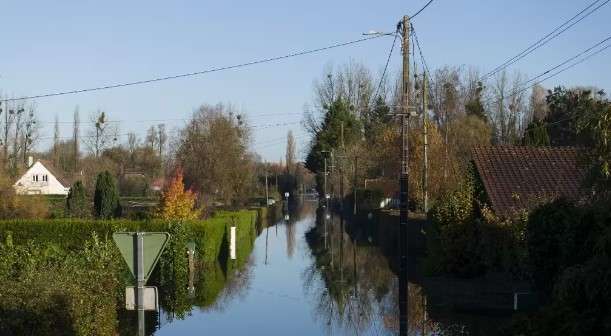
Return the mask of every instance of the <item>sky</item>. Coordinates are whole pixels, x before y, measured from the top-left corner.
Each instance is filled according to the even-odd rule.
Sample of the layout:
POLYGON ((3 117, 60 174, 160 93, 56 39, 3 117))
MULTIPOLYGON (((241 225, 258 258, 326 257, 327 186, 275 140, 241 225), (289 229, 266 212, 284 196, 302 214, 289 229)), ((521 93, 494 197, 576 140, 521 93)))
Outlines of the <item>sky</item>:
MULTIPOLYGON (((0 3, 0 91, 4 95, 18 97, 142 80, 246 62, 361 38, 369 30, 392 31, 403 15, 411 15, 429 0, 375 1, 320 0, 298 1, 113 1, 7 1, 0 3)), ((329 65, 339 66, 350 61, 362 62, 376 74, 382 71, 393 38, 385 37, 346 47, 270 63, 198 76, 102 91, 38 99, 35 102, 42 127, 39 151, 47 148, 52 140, 54 118, 59 118, 62 137, 70 137, 73 111, 77 105, 83 122, 97 110, 107 111, 110 120, 120 120, 120 133, 134 132, 144 139, 147 127, 163 122, 171 130, 182 127, 200 104, 231 103, 246 116, 253 128, 253 149, 269 162, 284 158, 287 131, 292 130, 296 136, 300 158, 305 157, 308 139, 301 123, 304 106, 313 100, 313 81, 322 76, 324 68, 329 65)), ((413 20, 427 61, 431 70, 446 65, 475 66, 485 73, 514 55, 590 4, 593 0, 562 1, 434 0, 430 6, 413 20)), ((572 56, 611 35, 611 2, 551 42, 510 67, 510 71, 518 70, 530 77, 572 56)), ((580 65, 544 83, 545 87, 587 85, 611 91, 611 48, 580 65)), ((395 50, 390 67, 392 73, 398 73, 400 64, 399 48, 395 50)))

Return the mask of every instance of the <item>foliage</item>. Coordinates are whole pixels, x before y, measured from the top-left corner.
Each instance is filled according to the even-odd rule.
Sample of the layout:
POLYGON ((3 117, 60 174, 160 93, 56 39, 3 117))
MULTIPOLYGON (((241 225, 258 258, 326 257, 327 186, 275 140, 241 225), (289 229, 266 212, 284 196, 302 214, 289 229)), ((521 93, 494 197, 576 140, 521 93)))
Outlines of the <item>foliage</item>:
POLYGON ((605 335, 611 333, 611 289, 609 285, 611 277, 611 211, 607 203, 602 202, 584 206, 578 206, 559 200, 543 206, 533 212, 528 222, 528 245, 530 257, 534 264, 534 271, 536 283, 543 292, 547 304, 536 314, 515 319, 509 327, 504 331, 503 335, 605 335))
POLYGON ((191 190, 185 191, 183 181, 183 174, 181 170, 177 170, 174 176, 168 184, 161 197, 157 217, 167 220, 184 220, 195 219, 199 217, 199 211, 194 209, 196 196, 191 190))
POLYGON ((52 243, 41 244, 11 245, 13 244, 0 245, 0 322, 0 334, 21 335, 35 334, 54 335, 112 335, 116 329, 117 297, 120 289, 118 254, 111 241, 100 239, 94 235, 86 240, 83 247, 77 251, 70 251, 52 243))
POLYGON ((611 190, 611 109, 611 102, 603 98, 605 94, 601 91, 598 99, 591 98, 586 100, 580 108, 574 112, 578 115, 577 122, 577 133, 580 137, 588 149, 586 155, 586 160, 590 166, 588 181, 589 185, 594 187, 598 191, 608 196, 609 190, 611 190))
POLYGON ((96 180, 96 183, 94 197, 94 214, 96 218, 101 218, 106 219, 120 216, 121 210, 117 188, 114 178, 108 171, 106 171, 99 174, 96 180))
POLYGON ((533 269, 533 277, 536 285, 546 296, 550 297, 555 282, 563 270, 571 266, 582 263, 594 254, 594 248, 600 234, 610 225, 611 213, 604 209, 604 205, 587 208, 579 207, 565 200, 560 199, 548 204, 543 205, 532 212, 529 217, 527 225, 527 243, 530 263, 533 269))
POLYGON ((242 202, 248 198, 248 189, 252 180, 252 158, 247 152, 250 139, 250 131, 243 117, 237 113, 233 107, 219 104, 215 106, 203 105, 194 114, 192 119, 182 133, 178 145, 175 164, 183 169, 185 185, 201 195, 204 202, 213 199, 229 204, 233 202, 242 202))
POLYGON ((90 216, 91 212, 90 206, 83 185, 81 181, 76 181, 72 186, 67 197, 66 202, 66 216, 71 217, 82 218, 90 216))
POLYGON ((561 87, 557 87, 549 91, 546 99, 548 105, 549 111, 545 121, 548 125, 548 131, 550 138, 550 144, 553 146, 574 146, 578 144, 574 111, 588 99, 589 93, 576 90, 567 90, 561 87))
POLYGON ((0 219, 7 218, 22 218, 26 219, 43 218, 48 217, 49 207, 47 200, 43 196, 29 195, 16 195, 13 187, 8 178, 0 174, 0 219))
POLYGON ((462 277, 471 277, 478 276, 491 271, 510 273, 517 277, 524 277, 528 274, 524 264, 526 260, 524 235, 526 218, 519 214, 512 218, 502 220, 493 215, 488 207, 481 182, 472 169, 470 177, 463 182, 457 189, 446 194, 439 200, 430 212, 431 227, 427 232, 427 240, 428 254, 425 261, 425 266, 428 273, 447 273, 462 277))
MULTIPOLYGON (((355 116, 350 105, 343 98, 338 98, 331 103, 331 105, 326 107, 324 119, 320 128, 312 142, 309 152, 306 159, 306 167, 311 171, 320 172, 324 170, 324 157, 330 154, 321 151, 336 151, 341 147, 342 141, 342 127, 343 129, 343 143, 347 146, 361 138, 361 123, 355 116)), ((318 175, 317 182, 318 189, 321 194, 323 190, 322 176, 318 175)))
POLYGON ((465 104, 465 110, 467 115, 474 116, 480 119, 485 122, 489 121, 486 114, 485 108, 482 102, 482 94, 484 90, 483 84, 479 81, 473 93, 473 97, 467 100, 465 104))
POLYGON ((544 122, 538 120, 534 120, 528 124, 527 128, 524 133, 523 141, 523 145, 536 147, 541 146, 550 146, 550 140, 548 132, 545 126, 544 122))

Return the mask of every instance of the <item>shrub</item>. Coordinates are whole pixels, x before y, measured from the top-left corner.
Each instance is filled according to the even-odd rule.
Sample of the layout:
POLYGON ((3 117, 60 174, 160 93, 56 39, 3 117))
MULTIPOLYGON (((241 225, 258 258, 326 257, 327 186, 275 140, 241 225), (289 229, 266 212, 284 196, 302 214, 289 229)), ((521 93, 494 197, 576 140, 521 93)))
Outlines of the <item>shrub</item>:
POLYGON ((96 180, 94 199, 94 213, 97 218, 102 218, 107 219, 120 216, 121 210, 117 188, 114 178, 108 171, 106 171, 99 174, 96 180))
POLYGON ((90 216, 90 211, 89 206, 83 185, 81 181, 76 181, 72 186, 67 197, 66 202, 66 213, 68 217, 84 218, 90 216))
POLYGON ((178 170, 175 175, 166 188, 163 193, 159 204, 158 217, 167 220, 187 220, 199 218, 199 212, 194 209, 195 203, 195 195, 190 191, 185 191, 183 181, 183 176, 182 171, 178 170))

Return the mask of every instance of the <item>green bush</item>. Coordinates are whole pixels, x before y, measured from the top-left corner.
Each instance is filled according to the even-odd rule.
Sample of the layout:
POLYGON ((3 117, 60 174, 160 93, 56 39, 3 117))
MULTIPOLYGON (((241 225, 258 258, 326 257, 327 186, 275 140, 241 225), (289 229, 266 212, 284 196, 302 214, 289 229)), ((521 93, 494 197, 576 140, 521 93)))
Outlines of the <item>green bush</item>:
POLYGON ((478 179, 473 177, 464 182, 458 189, 443 196, 430 211, 431 226, 427 231, 427 247, 428 253, 424 263, 425 271, 430 274, 438 274, 442 273, 455 275, 461 277, 476 277, 490 271, 511 273, 515 276, 522 278, 527 276, 525 264, 526 258, 526 245, 524 240, 525 222, 525 217, 517 215, 513 217, 502 220, 493 215, 485 203, 485 195, 478 179))
POLYGON ((94 213, 97 218, 107 219, 121 216, 121 208, 116 183, 114 178, 108 171, 104 171, 97 176, 94 197, 94 213))
POLYGON ((119 256, 111 241, 98 239, 96 235, 82 242, 83 246, 79 251, 67 251, 53 243, 17 245, 10 244, 0 245, 0 335, 112 335, 116 329, 117 298, 121 289, 119 256))
POLYGON ((76 181, 72 186, 66 199, 66 215, 69 217, 82 218, 89 217, 91 212, 89 208, 89 202, 88 202, 84 187, 81 181, 76 181))
POLYGON ((603 202, 588 206, 577 206, 570 202, 561 199, 544 205, 533 211, 529 217, 527 228, 527 238, 529 259, 534 271, 534 279, 538 289, 542 290, 547 295, 551 294, 555 281, 566 268, 579 264, 583 264, 597 254, 601 254, 606 248, 600 247, 605 241, 605 233, 611 225, 611 212, 607 204, 603 202))

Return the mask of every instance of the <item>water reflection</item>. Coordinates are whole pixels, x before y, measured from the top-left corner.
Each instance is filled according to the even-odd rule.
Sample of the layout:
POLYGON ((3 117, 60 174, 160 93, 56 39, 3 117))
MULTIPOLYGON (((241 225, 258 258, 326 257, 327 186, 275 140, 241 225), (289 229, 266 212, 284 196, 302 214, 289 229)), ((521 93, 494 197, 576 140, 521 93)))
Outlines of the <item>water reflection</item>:
MULTIPOLYGON (((193 258, 185 252, 162 261, 152 280, 160 289, 162 312, 158 314, 147 313, 147 333, 159 335, 215 333, 234 334, 251 333, 255 330, 257 334, 334 335, 396 335, 399 329, 398 285, 396 261, 397 242, 393 224, 373 222, 365 218, 361 221, 350 221, 335 213, 326 211, 314 202, 305 202, 279 212, 279 219, 272 228, 269 224, 253 223, 251 231, 238 236, 238 255, 235 261, 227 257, 227 232, 224 232, 219 255, 211 260, 206 260, 196 252, 193 258), (256 324, 258 329, 250 329, 250 324, 256 324)), ((486 335, 494 333, 495 318, 455 313, 422 279, 417 254, 410 254, 409 297, 408 317, 409 335, 486 335)), ((136 325, 130 312, 121 313, 121 334, 132 335, 136 325)))

